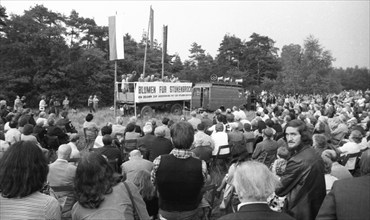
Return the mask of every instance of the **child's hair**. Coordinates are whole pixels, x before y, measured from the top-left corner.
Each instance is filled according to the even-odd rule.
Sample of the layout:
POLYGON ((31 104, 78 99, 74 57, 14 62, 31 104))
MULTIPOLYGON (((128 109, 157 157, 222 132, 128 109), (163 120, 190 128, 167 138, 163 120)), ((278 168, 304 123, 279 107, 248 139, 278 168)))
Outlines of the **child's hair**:
POLYGON ((288 158, 290 155, 290 153, 286 147, 279 147, 277 150, 277 154, 280 158, 287 159, 288 159, 288 158))

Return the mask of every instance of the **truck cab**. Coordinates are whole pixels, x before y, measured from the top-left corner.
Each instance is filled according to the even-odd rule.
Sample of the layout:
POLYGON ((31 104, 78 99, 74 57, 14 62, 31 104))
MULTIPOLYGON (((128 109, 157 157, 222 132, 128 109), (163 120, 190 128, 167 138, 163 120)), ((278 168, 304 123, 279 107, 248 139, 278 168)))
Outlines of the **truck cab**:
POLYGON ((235 83, 221 82, 206 82, 202 83, 196 83, 192 90, 191 105, 191 109, 199 109, 209 111, 214 111, 218 109, 222 105, 226 108, 231 108, 234 106, 246 105, 247 101, 244 95, 244 90, 241 85, 235 83))

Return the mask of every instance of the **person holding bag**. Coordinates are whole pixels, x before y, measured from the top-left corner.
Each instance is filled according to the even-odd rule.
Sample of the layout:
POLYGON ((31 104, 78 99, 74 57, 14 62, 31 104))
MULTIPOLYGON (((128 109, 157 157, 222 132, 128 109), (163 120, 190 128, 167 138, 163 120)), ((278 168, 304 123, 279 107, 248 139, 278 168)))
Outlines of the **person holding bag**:
POLYGON ((138 190, 134 184, 129 182, 117 182, 113 175, 113 171, 104 157, 94 152, 92 152, 83 156, 77 167, 75 182, 75 191, 77 199, 77 203, 73 206, 72 213, 72 219, 75 220, 84 219, 88 220, 113 219, 119 219, 126 220, 130 219, 139 220, 146 220, 150 218, 146 209, 146 206, 138 190))

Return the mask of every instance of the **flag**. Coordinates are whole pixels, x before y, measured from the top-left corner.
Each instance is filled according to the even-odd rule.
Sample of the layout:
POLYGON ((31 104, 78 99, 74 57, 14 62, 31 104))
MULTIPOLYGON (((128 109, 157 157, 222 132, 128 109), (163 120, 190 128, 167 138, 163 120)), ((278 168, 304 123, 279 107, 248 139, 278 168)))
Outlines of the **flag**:
POLYGON ((226 77, 228 78, 224 78, 224 82, 226 82, 230 80, 230 77, 226 77))
POLYGON ((119 15, 115 15, 117 16, 110 16, 108 20, 109 20, 109 50, 110 60, 117 60, 124 59, 124 42, 123 21, 123 17, 119 15))
POLYGON ((153 48, 154 36, 154 9, 153 11, 152 7, 150 7, 150 48, 153 48))
POLYGON ((167 42, 168 30, 168 26, 163 26, 163 48, 164 58, 165 58, 167 51, 167 42))
POLYGON ((224 77, 223 76, 221 77, 216 78, 219 80, 217 81, 222 81, 224 77))

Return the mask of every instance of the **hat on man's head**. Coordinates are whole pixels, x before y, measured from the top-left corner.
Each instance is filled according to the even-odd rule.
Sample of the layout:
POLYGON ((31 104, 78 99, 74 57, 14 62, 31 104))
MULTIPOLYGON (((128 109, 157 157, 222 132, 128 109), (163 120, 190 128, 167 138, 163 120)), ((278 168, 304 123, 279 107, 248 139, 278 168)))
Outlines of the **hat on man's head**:
POLYGON ((205 110, 202 114, 203 117, 207 117, 208 115, 208 114, 205 110))
POLYGON ((273 136, 273 132, 271 128, 267 127, 269 128, 265 128, 263 131, 263 134, 268 137, 272 137, 273 136))

